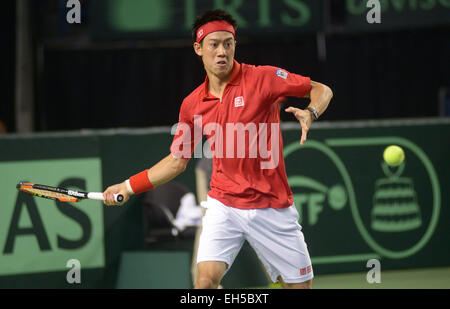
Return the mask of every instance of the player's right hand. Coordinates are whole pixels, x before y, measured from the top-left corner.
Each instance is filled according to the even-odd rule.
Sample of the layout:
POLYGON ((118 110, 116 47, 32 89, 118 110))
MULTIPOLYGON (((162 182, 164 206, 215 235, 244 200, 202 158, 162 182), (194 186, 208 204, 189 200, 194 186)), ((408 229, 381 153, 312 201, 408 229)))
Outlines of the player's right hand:
POLYGON ((312 115, 309 111, 307 111, 297 108, 292 107, 288 107, 285 111, 291 113, 296 117, 300 124, 302 128, 302 133, 300 143, 300 145, 303 145, 307 138, 307 134, 313 120, 312 115))
POLYGON ((127 187, 125 182, 118 184, 109 187, 103 192, 104 200, 104 204, 108 206, 121 206, 129 200, 131 195, 128 191, 127 187), (124 197, 123 201, 119 203, 114 201, 114 194, 120 194, 124 197))

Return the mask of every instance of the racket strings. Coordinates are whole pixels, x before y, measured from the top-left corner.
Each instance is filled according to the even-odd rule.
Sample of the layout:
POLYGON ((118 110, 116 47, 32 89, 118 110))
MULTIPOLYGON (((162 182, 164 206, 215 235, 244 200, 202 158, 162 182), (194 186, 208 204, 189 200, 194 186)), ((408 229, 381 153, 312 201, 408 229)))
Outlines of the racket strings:
POLYGON ((61 193, 45 190, 38 189, 32 188, 22 188, 21 190, 29 193, 35 195, 42 197, 53 199, 56 199, 61 201, 68 202, 69 201, 74 202, 78 201, 78 199, 74 197, 61 193))

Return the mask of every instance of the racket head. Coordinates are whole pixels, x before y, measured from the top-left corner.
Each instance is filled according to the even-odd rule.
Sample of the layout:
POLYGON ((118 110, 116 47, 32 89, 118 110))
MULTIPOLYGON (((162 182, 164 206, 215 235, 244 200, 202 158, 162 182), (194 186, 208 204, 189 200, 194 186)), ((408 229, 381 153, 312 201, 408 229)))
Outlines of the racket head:
POLYGON ((19 190, 26 193, 36 196, 53 200, 57 200, 63 202, 77 202, 81 199, 59 192, 58 193, 58 188, 54 187, 40 185, 33 183, 21 182, 15 187, 19 190))

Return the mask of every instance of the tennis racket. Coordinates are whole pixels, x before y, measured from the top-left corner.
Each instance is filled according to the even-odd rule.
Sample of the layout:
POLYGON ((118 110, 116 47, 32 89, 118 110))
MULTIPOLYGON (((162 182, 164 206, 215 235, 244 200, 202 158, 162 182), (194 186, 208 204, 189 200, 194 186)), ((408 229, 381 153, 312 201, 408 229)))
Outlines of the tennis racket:
MULTIPOLYGON (((16 187, 20 191, 40 197, 54 200, 58 200, 62 202, 78 202, 84 199, 100 200, 102 201, 104 200, 103 193, 99 192, 85 192, 73 190, 65 189, 67 188, 55 187, 31 183, 20 182, 16 187)), ((115 201, 119 203, 123 201, 124 197, 120 194, 114 194, 115 201)))

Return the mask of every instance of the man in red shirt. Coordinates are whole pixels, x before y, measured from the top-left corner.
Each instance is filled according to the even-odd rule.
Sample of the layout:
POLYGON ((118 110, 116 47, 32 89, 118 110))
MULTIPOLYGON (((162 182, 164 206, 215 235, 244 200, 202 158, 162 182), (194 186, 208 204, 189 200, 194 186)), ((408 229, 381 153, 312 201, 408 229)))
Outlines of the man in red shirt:
POLYGON ((216 288, 232 264, 246 239, 255 250, 273 281, 280 281, 284 288, 311 288, 313 275, 311 262, 298 219, 298 215, 288 183, 283 157, 278 102, 279 98, 285 96, 308 97, 311 101, 306 110, 290 107, 285 110, 296 117, 302 128, 300 144, 304 143, 310 126, 326 109, 332 97, 332 92, 329 87, 305 77, 271 66, 255 66, 239 63, 234 59, 236 43, 235 35, 236 23, 231 15, 221 9, 207 12, 197 18, 193 26, 194 51, 202 59, 207 75, 205 82, 185 98, 181 106, 178 126, 171 148, 171 153, 151 168, 133 176, 124 182, 110 187, 104 193, 106 205, 116 205, 112 194, 117 193, 124 195, 124 203, 134 194, 139 194, 171 180, 184 171, 191 156, 199 157, 197 144, 201 142, 201 136, 206 134, 213 158, 213 172, 207 201, 201 204, 206 208, 197 256, 198 270, 196 288, 216 288))

